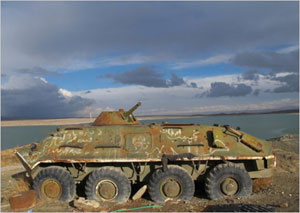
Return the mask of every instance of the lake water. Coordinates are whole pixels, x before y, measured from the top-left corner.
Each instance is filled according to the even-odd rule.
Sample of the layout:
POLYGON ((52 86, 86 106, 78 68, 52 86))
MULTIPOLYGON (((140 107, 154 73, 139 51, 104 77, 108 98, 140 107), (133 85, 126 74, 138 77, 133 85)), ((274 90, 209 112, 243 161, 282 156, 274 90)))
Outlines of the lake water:
MULTIPOLYGON (((238 126, 242 129, 241 130, 260 138, 265 139, 269 138, 278 137, 287 134, 299 134, 299 114, 261 114, 257 115, 245 115, 223 116, 208 116, 189 118, 167 119, 156 120, 152 120, 140 121, 146 123, 161 123, 162 121, 166 121, 170 123, 190 123, 212 125, 216 123, 221 124, 227 124, 235 128, 238 126)), ((55 131, 57 126, 16 126, 12 127, 1 127, 1 148, 2 150, 18 146, 27 144, 38 141, 42 139, 48 135, 53 131, 55 131)))

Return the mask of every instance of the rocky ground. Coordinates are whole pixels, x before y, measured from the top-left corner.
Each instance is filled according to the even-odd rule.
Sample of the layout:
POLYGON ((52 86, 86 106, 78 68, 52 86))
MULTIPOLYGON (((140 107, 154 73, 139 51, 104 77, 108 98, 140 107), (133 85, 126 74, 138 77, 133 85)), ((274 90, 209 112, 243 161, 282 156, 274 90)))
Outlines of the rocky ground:
MULTIPOLYGON (((215 201, 210 200, 207 198, 203 188, 203 184, 197 183, 195 196, 190 202, 176 201, 169 201, 163 204, 153 203, 146 192, 141 199, 135 200, 131 200, 124 204, 104 203, 100 203, 99 208, 89 208, 82 205, 78 209, 78 203, 74 202, 68 203, 64 203, 57 201, 39 201, 37 205, 31 209, 35 212, 74 212, 91 211, 104 212, 129 209, 155 205, 158 207, 147 208, 135 210, 126 210, 129 211, 143 211, 148 212, 152 211, 169 212, 196 212, 204 211, 209 206, 228 204, 253 204, 267 206, 272 206, 276 211, 287 212, 299 212, 299 139, 298 135, 289 135, 279 138, 271 139, 274 148, 274 152, 277 158, 277 167, 274 175, 272 179, 268 179, 258 182, 254 182, 254 191, 250 197, 237 199, 226 198, 215 201)), ((1 212, 7 212, 12 211, 9 204, 9 197, 18 193, 26 191, 30 189, 30 185, 24 171, 23 167, 13 155, 14 151, 19 148, 8 150, 1 151, 1 212)), ((133 187, 133 193, 138 190, 140 186, 133 187)))

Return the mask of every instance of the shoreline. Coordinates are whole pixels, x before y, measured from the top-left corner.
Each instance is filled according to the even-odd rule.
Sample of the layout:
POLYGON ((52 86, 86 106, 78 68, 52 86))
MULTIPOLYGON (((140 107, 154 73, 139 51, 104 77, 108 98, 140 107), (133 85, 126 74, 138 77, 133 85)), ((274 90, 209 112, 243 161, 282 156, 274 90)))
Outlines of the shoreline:
POLYGON ((63 119, 46 119, 28 120, 15 120, 5 121, 1 121, 1 127, 18 126, 43 126, 62 125, 76 125, 84 123, 90 123, 94 121, 96 119, 92 118, 67 118, 63 119))
MULTIPOLYGON (((97 118, 65 118, 61 119, 38 119, 32 120, 34 119, 28 120, 13 120, 1 121, 1 127, 20 126, 42 126, 63 125, 74 125, 90 123, 95 122, 93 121, 97 118)), ((139 121, 144 120, 151 120, 168 119, 185 118, 204 117, 202 116, 152 116, 134 116, 137 117, 139 121)))
MULTIPOLYGON (((40 119, 18 120, 7 120, 1 121, 1 127, 22 126, 45 126, 66 125, 74 125, 85 124, 94 122, 95 118, 56 118, 54 119, 40 119)), ((158 116, 160 115, 156 116, 135 116, 138 120, 142 121, 143 120, 152 120, 173 119, 192 118, 196 118, 210 116, 217 116, 219 115, 164 115, 158 116)), ((220 114, 219 116, 234 116, 239 115, 239 114, 220 114)), ((289 114, 299 115, 299 113, 286 113, 289 114)), ((255 114, 240 114, 241 115, 257 115, 255 114)), ((270 114, 272 113, 267 113, 270 114)))

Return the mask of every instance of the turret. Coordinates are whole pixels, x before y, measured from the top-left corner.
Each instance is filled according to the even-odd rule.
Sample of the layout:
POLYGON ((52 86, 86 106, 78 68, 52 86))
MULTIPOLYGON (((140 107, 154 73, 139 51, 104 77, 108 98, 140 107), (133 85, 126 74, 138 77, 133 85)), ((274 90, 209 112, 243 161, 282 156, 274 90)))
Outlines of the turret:
POLYGON ((92 125, 96 126, 105 125, 128 124, 132 125, 135 124, 139 124, 139 122, 132 113, 141 105, 141 102, 139 102, 127 111, 125 113, 124 109, 119 109, 119 111, 103 112, 98 116, 92 125))
MULTIPOLYGON (((130 109, 126 112, 122 114, 121 114, 123 119, 126 120, 132 120, 132 118, 133 114, 132 114, 141 104, 141 102, 139 102, 130 109)), ((137 120, 134 118, 133 116, 134 120, 137 120)))

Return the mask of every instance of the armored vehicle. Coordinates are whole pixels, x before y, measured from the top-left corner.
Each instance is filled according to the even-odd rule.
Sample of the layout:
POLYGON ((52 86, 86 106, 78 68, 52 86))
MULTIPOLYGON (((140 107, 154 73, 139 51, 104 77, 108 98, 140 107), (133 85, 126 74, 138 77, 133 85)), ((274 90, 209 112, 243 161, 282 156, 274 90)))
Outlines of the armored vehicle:
POLYGON ((148 192, 152 200, 156 202, 163 202, 170 199, 189 200, 194 196, 195 188, 204 183, 207 196, 211 199, 216 199, 226 196, 249 196, 252 192, 252 179, 270 177, 273 169, 276 165, 275 157, 272 152, 272 145, 268 142, 257 138, 227 125, 180 124, 162 123, 141 124, 132 113, 142 103, 138 103, 128 111, 121 110, 110 112, 102 112, 91 125, 87 125, 60 127, 50 135, 38 143, 33 143, 30 148, 20 150, 17 154, 33 181, 33 186, 39 196, 64 201, 71 201, 75 195, 77 183, 84 183, 86 197, 93 200, 104 201, 125 202, 130 198, 132 184, 139 183, 147 184, 148 192))

